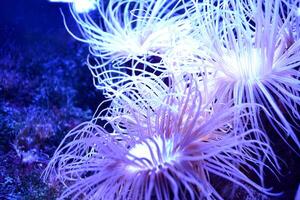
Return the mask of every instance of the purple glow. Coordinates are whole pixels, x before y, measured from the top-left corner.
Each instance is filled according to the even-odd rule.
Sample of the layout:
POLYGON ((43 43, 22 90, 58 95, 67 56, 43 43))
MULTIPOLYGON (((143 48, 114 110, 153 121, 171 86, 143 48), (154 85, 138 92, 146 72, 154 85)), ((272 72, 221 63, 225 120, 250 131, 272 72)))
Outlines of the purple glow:
POLYGON ((63 199, 67 197, 89 199, 141 199, 149 200, 155 197, 159 199, 179 199, 222 198, 210 181, 210 175, 215 175, 227 180, 242 188, 251 195, 251 190, 245 185, 249 185, 266 194, 272 194, 269 190, 254 182, 241 171, 240 166, 255 172, 256 176, 260 176, 259 167, 265 166, 258 152, 263 152, 265 157, 274 163, 272 149, 267 143, 246 138, 258 130, 251 130, 237 134, 231 127, 232 121, 236 108, 232 107, 223 112, 224 105, 216 105, 212 108, 203 107, 201 96, 193 80, 181 96, 171 94, 165 99, 165 103, 153 112, 145 116, 137 111, 131 113, 132 119, 124 126, 129 128, 127 134, 115 132, 111 134, 92 122, 85 123, 76 128, 67 135, 58 149, 44 174, 45 178, 57 178, 68 186, 60 198, 63 199), (256 152, 255 156, 246 152, 256 152))

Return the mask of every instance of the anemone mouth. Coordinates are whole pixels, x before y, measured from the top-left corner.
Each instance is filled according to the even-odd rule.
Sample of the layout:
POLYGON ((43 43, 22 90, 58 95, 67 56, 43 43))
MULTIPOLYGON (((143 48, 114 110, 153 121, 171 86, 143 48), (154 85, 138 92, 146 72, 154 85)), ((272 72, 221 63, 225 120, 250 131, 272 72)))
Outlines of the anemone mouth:
POLYGON ((129 151, 126 157, 130 162, 127 167, 127 170, 131 172, 137 172, 151 170, 158 172, 161 168, 165 168, 169 165, 174 165, 174 163, 178 161, 178 153, 175 148, 174 141, 173 139, 167 139, 161 136, 154 136, 153 138, 149 138, 141 142, 134 145, 129 151))
POLYGON ((272 67, 268 67, 264 61, 264 57, 263 59, 264 54, 262 49, 258 48, 249 48, 251 49, 247 49, 236 52, 228 49, 222 59, 224 63, 224 73, 228 75, 231 79, 235 81, 239 81, 251 83, 254 83, 260 80, 263 80, 266 76, 271 71, 272 67))

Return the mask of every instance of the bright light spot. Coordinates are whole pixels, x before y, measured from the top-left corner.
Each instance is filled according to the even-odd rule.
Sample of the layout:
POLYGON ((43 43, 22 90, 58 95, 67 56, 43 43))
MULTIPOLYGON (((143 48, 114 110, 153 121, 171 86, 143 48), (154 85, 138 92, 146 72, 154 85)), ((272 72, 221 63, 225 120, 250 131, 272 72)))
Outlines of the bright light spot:
POLYGON ((81 13, 86 13, 92 10, 96 9, 96 0, 49 0, 50 2, 54 2, 69 3, 73 3, 74 7, 76 11, 76 12, 81 13))
POLYGON ((297 8, 296 14, 299 18, 300 16, 300 6, 299 8, 297 8))
MULTIPOLYGON (((165 145, 164 147, 163 140, 160 136, 157 136, 152 139, 154 140, 147 139, 145 142, 137 144, 131 149, 129 150, 129 154, 130 154, 140 159, 144 159, 149 161, 151 166, 143 166, 143 167, 136 165, 131 165, 126 168, 131 172, 135 172, 143 170, 147 170, 162 167, 167 163, 171 163, 175 161, 177 156, 173 152, 173 141, 169 139, 164 139, 165 141, 165 145), (159 154, 161 155, 162 159, 163 160, 159 160, 159 154), (151 152, 152 150, 153 155, 152 157, 151 152)), ((127 158, 133 161, 134 161, 134 158, 128 154, 127 158)))
POLYGON ((251 49, 246 49, 239 52, 229 51, 227 51, 227 53, 223 58, 223 66, 224 70, 223 72, 228 75, 235 80, 241 81, 254 82, 259 79, 263 78, 266 72, 267 68, 263 62, 263 58, 262 57, 263 55, 260 49, 253 48, 251 49))
POLYGON ((96 9, 96 1, 94 0, 74 0, 74 3, 73 1, 76 11, 80 13, 88 12, 92 10, 96 9))

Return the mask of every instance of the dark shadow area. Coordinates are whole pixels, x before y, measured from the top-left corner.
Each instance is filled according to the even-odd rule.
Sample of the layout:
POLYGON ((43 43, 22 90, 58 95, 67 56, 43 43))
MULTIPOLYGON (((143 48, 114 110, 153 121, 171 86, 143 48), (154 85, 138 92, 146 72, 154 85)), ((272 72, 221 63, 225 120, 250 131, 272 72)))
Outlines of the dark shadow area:
POLYGON ((60 194, 61 186, 57 185, 48 186, 42 182, 41 174, 58 145, 66 133, 76 126, 85 121, 90 120, 94 111, 103 99, 100 91, 97 91, 93 85, 92 77, 85 63, 88 52, 87 45, 80 43, 71 37, 64 27, 60 8, 68 18, 68 24, 75 32, 77 27, 71 19, 67 4, 50 3, 45 0, 5 0, 0 2, 0 160, 0 199, 24 200, 31 199, 54 199, 60 194))

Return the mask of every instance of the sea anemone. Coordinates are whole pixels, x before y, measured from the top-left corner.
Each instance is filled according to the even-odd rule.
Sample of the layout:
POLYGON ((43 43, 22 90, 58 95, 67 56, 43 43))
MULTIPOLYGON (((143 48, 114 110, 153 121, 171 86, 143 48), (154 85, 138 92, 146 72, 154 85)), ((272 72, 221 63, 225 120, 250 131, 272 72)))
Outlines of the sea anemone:
POLYGON ((174 41, 178 40, 183 35, 190 31, 190 27, 187 22, 190 8, 192 4, 184 1, 172 0, 112 0, 107 3, 103 1, 97 0, 98 9, 98 13, 80 14, 71 8, 71 12, 79 27, 82 34, 82 38, 74 35, 65 23, 67 29, 72 36, 80 41, 89 44, 91 54, 93 58, 88 57, 88 65, 94 77, 96 77, 98 82, 97 87, 105 90, 105 86, 110 83, 107 77, 114 77, 119 71, 124 72, 119 66, 130 66, 125 73, 132 73, 131 69, 136 67, 149 68, 153 70, 158 70, 162 68, 160 60, 162 56, 168 49, 174 45, 174 41), (140 63, 144 65, 137 65, 140 63))
POLYGON ((86 122, 68 133, 55 153, 44 174, 45 179, 50 177, 59 179, 67 187, 59 199, 71 198, 76 199, 103 199, 107 200, 120 199, 143 199, 147 200, 154 199, 162 200, 177 199, 223 199, 212 179, 217 176, 224 181, 228 181, 242 188, 251 195, 252 191, 248 187, 250 186, 266 194, 272 194, 269 190, 252 181, 247 175, 251 170, 253 176, 260 176, 258 167, 265 164, 261 162, 259 154, 263 153, 273 164, 273 154, 267 142, 250 139, 253 129, 246 132, 238 133, 232 129, 232 118, 235 108, 224 104, 209 109, 202 106, 200 93, 195 82, 191 80, 182 94, 174 94, 170 93, 160 107, 152 112, 148 112, 146 116, 133 111, 131 117, 123 122, 128 133, 108 132, 93 122, 86 122))
POLYGON ((262 123, 261 112, 261 108, 267 112, 266 116, 268 121, 286 142, 286 138, 282 131, 293 140, 298 147, 300 147, 299 139, 295 132, 295 127, 298 123, 300 116, 298 111, 300 100, 299 94, 300 90, 300 74, 299 70, 300 62, 299 18, 296 14, 298 9, 296 3, 292 4, 287 1, 269 1, 265 0, 261 1, 248 0, 246 1, 228 1, 203 4, 202 3, 196 4, 196 17, 195 36, 199 41, 199 52, 195 56, 202 68, 202 72, 207 71, 210 73, 202 73, 201 80, 208 81, 204 84, 212 83, 216 88, 210 89, 210 95, 216 100, 220 102, 234 101, 234 105, 240 105, 243 103, 258 104, 262 106, 249 107, 249 112, 255 113, 250 120, 253 127, 265 127, 262 123), (207 74, 208 78, 204 79, 203 76, 207 74))

